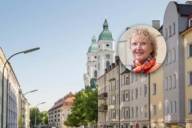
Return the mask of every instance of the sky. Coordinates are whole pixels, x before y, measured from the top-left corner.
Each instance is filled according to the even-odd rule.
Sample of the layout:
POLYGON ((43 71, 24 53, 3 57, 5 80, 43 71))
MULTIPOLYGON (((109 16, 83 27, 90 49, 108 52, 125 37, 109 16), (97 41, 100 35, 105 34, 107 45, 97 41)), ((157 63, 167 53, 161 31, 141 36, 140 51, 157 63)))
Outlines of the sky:
MULTIPOLYGON (((160 20, 162 25, 163 17, 166 7, 170 0, 145 0, 140 1, 132 0, 17 0, 5 0, 7 1, 0 0, 0 46, 5 53, 6 57, 8 57, 14 53, 17 52, 35 47, 40 47, 40 50, 28 54, 15 56, 10 62, 18 79, 24 93, 37 88, 39 91, 25 95, 32 107, 36 106, 39 102, 47 102, 39 107, 41 111, 50 109, 56 101, 64 96, 68 93, 71 92, 75 93, 84 88, 83 74, 86 72, 86 56, 88 48, 91 44, 91 40, 94 35, 98 38, 103 28, 102 27, 104 20, 107 19, 109 25, 109 29, 112 33, 114 41, 117 41, 119 37, 126 27, 138 24, 147 24, 151 25, 152 20, 160 20)), ((184 0, 180 0, 179 3, 184 3, 184 0)))

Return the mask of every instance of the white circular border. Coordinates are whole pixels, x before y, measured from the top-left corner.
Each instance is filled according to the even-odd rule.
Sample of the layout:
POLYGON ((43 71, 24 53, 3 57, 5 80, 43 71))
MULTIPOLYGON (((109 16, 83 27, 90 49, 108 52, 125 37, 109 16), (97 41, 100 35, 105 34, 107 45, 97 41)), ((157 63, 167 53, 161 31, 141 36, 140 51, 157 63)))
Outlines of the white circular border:
POLYGON ((147 25, 135 25, 129 28, 124 32, 123 33, 120 37, 117 45, 118 49, 118 54, 123 65, 124 63, 125 67, 131 70, 131 66, 133 62, 133 59, 131 50, 129 44, 130 46, 130 37, 133 30, 137 28, 144 28, 148 30, 154 37, 156 41, 157 50, 156 59, 157 63, 161 66, 165 59, 167 52, 166 42, 165 42, 164 38, 160 32, 156 29, 151 26, 147 25))

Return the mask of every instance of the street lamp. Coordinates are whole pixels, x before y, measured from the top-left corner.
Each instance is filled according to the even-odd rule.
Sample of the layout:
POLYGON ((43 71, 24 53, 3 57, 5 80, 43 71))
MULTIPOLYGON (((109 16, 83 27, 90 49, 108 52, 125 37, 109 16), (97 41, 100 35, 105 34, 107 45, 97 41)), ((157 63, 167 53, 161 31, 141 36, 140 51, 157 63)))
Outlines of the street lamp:
POLYGON ((35 90, 33 90, 23 93, 23 95, 28 95, 26 94, 32 93, 38 91, 36 88, 35 90))
POLYGON ((35 128, 36 128, 36 118, 37 106, 47 103, 45 102, 41 102, 39 103, 34 107, 36 108, 35 113, 35 128))
MULTIPOLYGON (((26 109, 25 111, 25 106, 22 105, 25 105, 25 96, 28 94, 38 91, 37 89, 33 89, 35 90, 28 91, 22 94, 22 90, 21 93, 21 99, 20 97, 21 103, 21 108, 20 112, 21 118, 25 115, 22 115, 25 113, 26 109), (24 99, 23 100, 23 98, 24 98, 24 99), (24 113, 23 113, 23 112, 24 112, 24 113)), ((22 125, 25 125, 23 123, 22 121, 22 125)), ((24 123, 26 123, 25 121, 24 123)))
MULTIPOLYGON (((15 56, 21 54, 26 54, 40 49, 41 48, 37 47, 35 48, 34 48, 26 50, 19 52, 17 52, 12 55, 7 59, 6 60, 4 64, 3 63, 2 77, 2 103, 1 106, 2 104, 1 108, 2 107, 1 111, 2 109, 1 114, 1 128, 3 128, 4 120, 4 75, 6 64, 10 62, 8 61, 15 56)), ((6 110, 6 128, 7 126, 7 109, 6 110)), ((7 88, 7 92, 8 94, 8 90, 7 88)), ((6 103, 7 105, 7 100, 6 103)), ((5 107, 7 108, 7 106, 5 107)))

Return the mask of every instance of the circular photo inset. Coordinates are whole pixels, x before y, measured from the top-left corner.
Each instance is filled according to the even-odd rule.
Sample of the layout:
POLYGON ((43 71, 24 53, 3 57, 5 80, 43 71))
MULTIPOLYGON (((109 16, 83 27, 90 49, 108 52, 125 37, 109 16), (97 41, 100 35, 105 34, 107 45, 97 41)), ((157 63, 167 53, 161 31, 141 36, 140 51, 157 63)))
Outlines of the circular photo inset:
POLYGON ((150 26, 146 25, 136 25, 134 26, 129 28, 124 32, 123 33, 119 39, 118 44, 118 54, 122 63, 127 68, 131 71, 137 73, 151 73, 155 71, 160 67, 164 60, 166 56, 166 51, 167 51, 166 47, 166 43, 163 37, 160 32, 156 29, 150 26))

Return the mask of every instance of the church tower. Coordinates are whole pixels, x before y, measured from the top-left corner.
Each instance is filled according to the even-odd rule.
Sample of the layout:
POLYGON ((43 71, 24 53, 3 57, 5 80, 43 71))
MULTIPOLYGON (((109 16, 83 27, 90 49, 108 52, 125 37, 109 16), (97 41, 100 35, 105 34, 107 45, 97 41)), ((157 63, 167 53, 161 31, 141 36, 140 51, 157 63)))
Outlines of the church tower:
POLYGON ((87 55, 87 73, 84 74, 84 79, 85 87, 90 86, 96 86, 95 83, 97 78, 104 74, 106 68, 111 65, 113 61, 114 63, 114 57, 113 42, 112 33, 109 31, 108 24, 107 20, 105 19, 103 26, 103 31, 101 32, 99 36, 98 41, 96 41, 96 37, 95 36, 92 38, 92 42, 88 50, 87 55))
POLYGON ((113 41, 112 33, 109 31, 108 24, 107 20, 105 19, 103 26, 103 31, 100 33, 97 44, 98 44, 97 57, 97 75, 98 73, 97 77, 98 77, 104 74, 106 68, 112 63, 114 58, 113 41))
POLYGON ((88 50, 87 55, 87 72, 84 76, 85 87, 86 86, 90 86, 90 83, 91 79, 96 79, 97 77, 97 55, 98 45, 96 41, 96 37, 94 36, 93 36, 91 45, 88 50))

